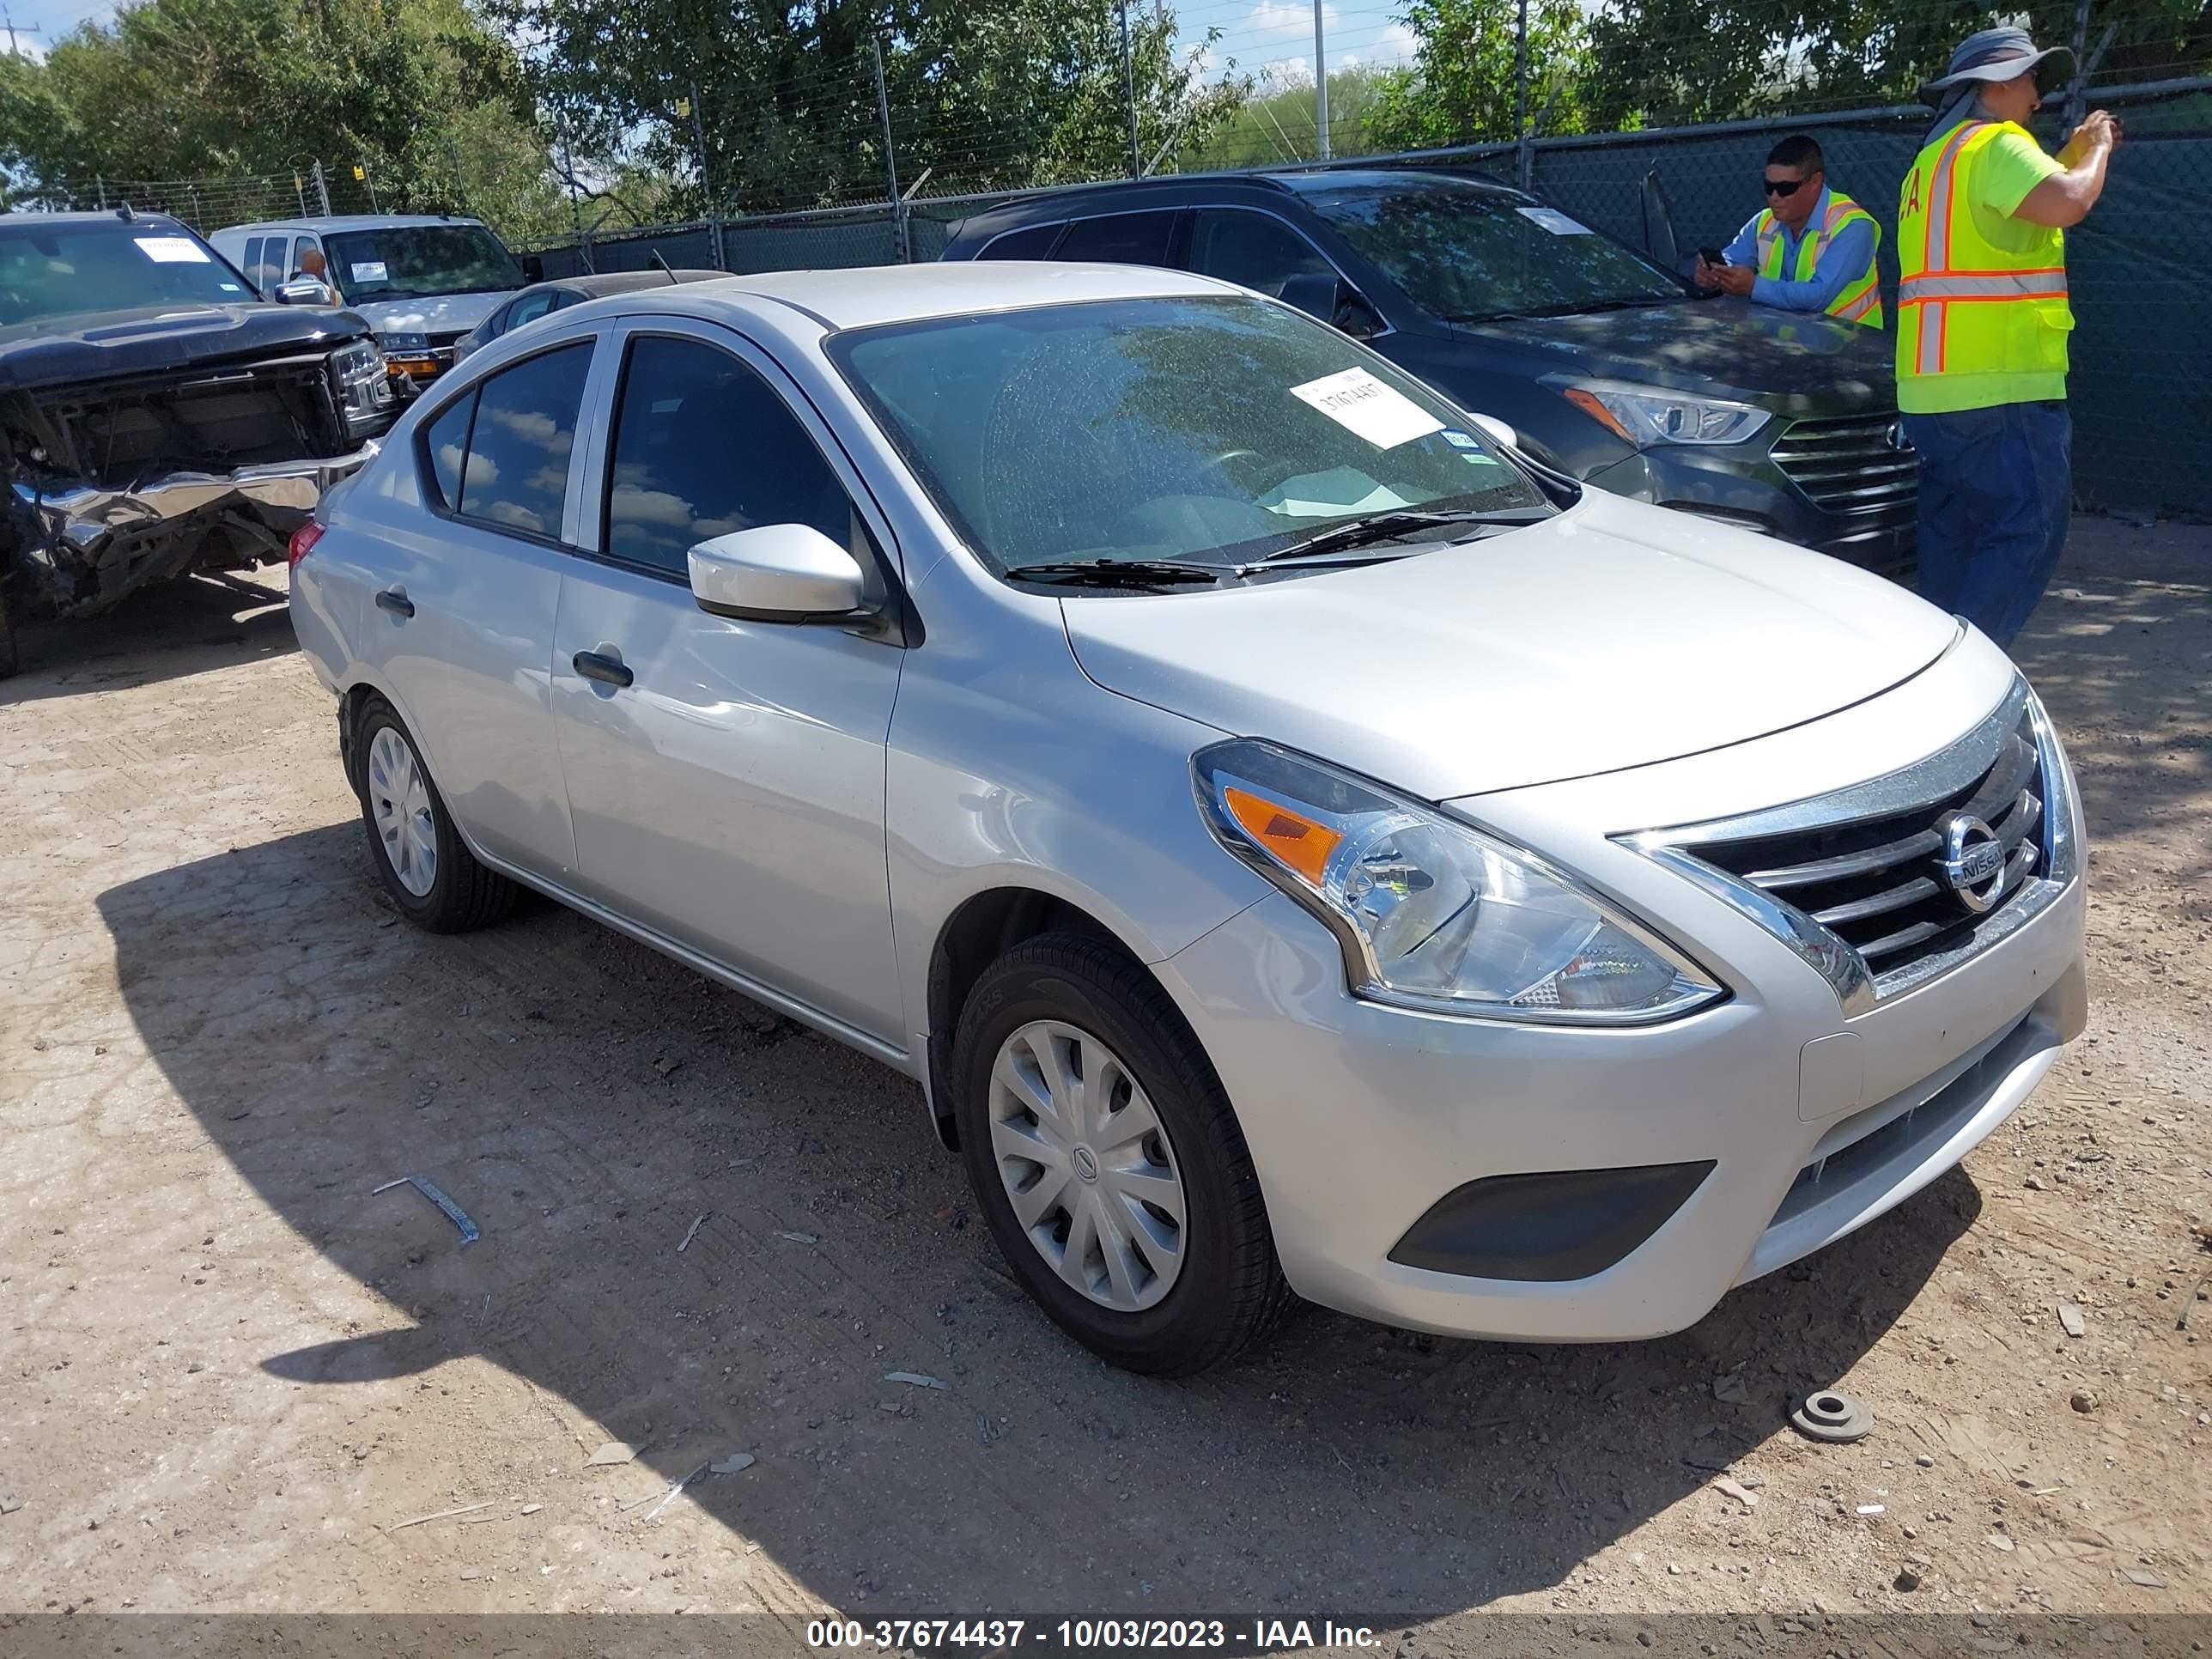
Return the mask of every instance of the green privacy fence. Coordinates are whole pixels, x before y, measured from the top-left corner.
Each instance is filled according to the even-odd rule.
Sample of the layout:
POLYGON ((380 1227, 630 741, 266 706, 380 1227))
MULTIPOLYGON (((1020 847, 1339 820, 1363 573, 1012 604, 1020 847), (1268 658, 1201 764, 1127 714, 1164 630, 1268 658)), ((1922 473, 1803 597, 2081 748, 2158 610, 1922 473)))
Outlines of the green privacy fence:
MULTIPOLYGON (((2069 283, 2076 321, 2070 382, 2077 498, 2083 506, 2122 513, 2177 512, 2212 517, 2212 82, 2191 80, 2102 89, 2092 101, 2124 117, 2126 131, 2100 207, 2069 239, 2069 283)), ((1401 154, 1390 162, 1481 171, 1510 180, 1525 167, 1530 188, 1588 222, 1661 257, 1727 241, 1762 203, 1757 187, 1766 151, 1782 131, 1810 131, 1824 146, 1830 180, 1892 225, 1901 179, 1919 148, 1926 112, 1895 109, 1832 113, 1800 123, 1768 119, 1669 130, 1546 138, 1401 154), (1671 251, 1650 204, 1663 200, 1671 251)), ((721 267, 735 272, 851 267, 936 258, 959 220, 1007 197, 1000 194, 661 227, 538 250, 549 276, 652 268, 656 254, 672 267, 721 267)), ((1893 300, 1896 259, 1886 239, 1881 258, 1886 288, 1893 300)), ((1367 155, 1342 164, 1370 167, 1382 158, 1367 155)))

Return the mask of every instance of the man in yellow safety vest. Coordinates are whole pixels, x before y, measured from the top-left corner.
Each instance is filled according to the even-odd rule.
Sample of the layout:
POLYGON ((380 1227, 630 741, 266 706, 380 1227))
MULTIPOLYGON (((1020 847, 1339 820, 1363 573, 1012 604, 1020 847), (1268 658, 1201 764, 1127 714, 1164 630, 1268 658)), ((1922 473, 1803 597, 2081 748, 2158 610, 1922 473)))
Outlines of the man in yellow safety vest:
POLYGON ((1796 133, 1781 139, 1770 152, 1764 171, 1767 207, 1746 223, 1717 265, 1699 258, 1693 274, 1697 284, 1790 312, 1820 313, 1881 329, 1884 322, 1876 265, 1880 232, 1874 217, 1848 197, 1826 186, 1824 155, 1815 140, 1796 133))
POLYGON ((2068 303, 2063 231, 2083 220, 2101 194, 2118 125, 2102 110, 2087 114, 2054 160, 2026 130, 2045 91, 2071 76, 2074 55, 2064 47, 2039 52, 2024 29, 1998 27, 1973 34, 1956 50, 1946 75, 1921 88, 1922 99, 1940 111, 1902 187, 1897 236, 1900 270, 1896 380, 1905 434, 1921 458, 1918 504, 1920 590, 1923 597, 1972 623, 2001 645, 2009 645, 2031 616, 2059 561, 2070 515, 2070 422, 2065 400, 2072 315, 2068 303))

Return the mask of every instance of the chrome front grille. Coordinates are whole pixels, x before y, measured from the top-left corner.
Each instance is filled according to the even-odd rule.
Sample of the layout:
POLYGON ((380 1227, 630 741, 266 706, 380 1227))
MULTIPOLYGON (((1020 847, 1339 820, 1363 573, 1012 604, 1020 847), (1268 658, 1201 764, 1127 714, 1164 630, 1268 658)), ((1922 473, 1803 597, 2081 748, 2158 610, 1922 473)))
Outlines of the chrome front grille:
POLYGON ((1796 421, 1776 439, 1770 453, 1777 465, 1805 495, 1829 512, 1845 514, 1877 514, 1886 518, 1915 509, 1919 462, 1916 453, 1900 444, 1899 417, 1892 411, 1869 415, 1796 421))
POLYGON ((2073 879, 2079 853, 2054 736, 2021 680, 1996 709, 1967 736, 1905 770, 1826 796, 1717 822, 1623 837, 1624 842, 1695 880, 1777 935, 1828 977, 1850 1012, 1917 985, 1988 947, 2049 903, 2073 879))

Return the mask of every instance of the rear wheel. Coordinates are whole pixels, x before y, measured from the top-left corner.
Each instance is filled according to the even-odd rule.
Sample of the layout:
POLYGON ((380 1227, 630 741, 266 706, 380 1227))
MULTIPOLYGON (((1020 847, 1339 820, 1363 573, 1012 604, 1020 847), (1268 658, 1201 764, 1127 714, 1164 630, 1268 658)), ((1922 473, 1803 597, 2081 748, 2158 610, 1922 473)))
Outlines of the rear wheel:
POLYGON ((517 890, 512 882, 480 865, 463 842, 411 738, 394 710, 380 697, 365 707, 356 732, 355 750, 360 757, 359 792, 373 859, 386 890, 401 912, 429 932, 465 932, 498 920, 512 908, 517 890))
POLYGON ((1119 1366, 1161 1376, 1189 1374, 1228 1360, 1261 1338, 1292 1300, 1274 1255, 1259 1182, 1233 1109, 1196 1039, 1159 987, 1109 944, 1079 934, 1054 933, 1014 948, 983 973, 961 1014, 952 1070, 963 1156, 979 1206, 1018 1276, 1050 1316, 1080 1343, 1119 1366))

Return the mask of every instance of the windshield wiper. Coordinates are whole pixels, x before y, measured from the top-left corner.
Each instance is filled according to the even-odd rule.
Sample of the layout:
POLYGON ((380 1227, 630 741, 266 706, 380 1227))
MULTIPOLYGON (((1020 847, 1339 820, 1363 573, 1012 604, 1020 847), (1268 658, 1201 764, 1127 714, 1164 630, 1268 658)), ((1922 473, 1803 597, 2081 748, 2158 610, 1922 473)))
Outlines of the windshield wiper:
POLYGON ((1390 540, 1425 528, 1449 525, 1507 526, 1533 523, 1552 516, 1550 509, 1510 509, 1500 512, 1397 510, 1378 513, 1343 522, 1294 542, 1236 568, 1237 574, 1307 557, 1390 540))
POLYGON ((1150 589, 1190 585, 1217 586, 1224 575, 1233 574, 1223 566, 1163 561, 1097 558, 1085 560, 1048 562, 1009 568, 1008 574, 1011 579, 1066 585, 1150 589))
POLYGON ((1687 295, 1671 295, 1608 299, 1565 304, 1528 310, 1448 315, 1444 319, 1450 323, 1469 325, 1506 321, 1546 319, 1674 303, 1687 295))

